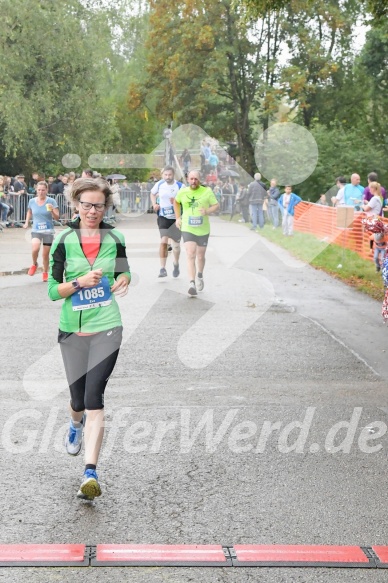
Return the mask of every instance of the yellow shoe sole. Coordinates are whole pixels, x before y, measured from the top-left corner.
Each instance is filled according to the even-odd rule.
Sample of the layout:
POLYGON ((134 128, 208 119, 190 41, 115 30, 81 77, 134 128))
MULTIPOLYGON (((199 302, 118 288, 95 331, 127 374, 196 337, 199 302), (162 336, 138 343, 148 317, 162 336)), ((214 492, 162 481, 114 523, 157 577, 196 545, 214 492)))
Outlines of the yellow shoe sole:
POLYGON ((88 500, 92 500, 96 497, 101 496, 101 489, 98 482, 95 478, 89 478, 81 484, 79 492, 77 493, 77 497, 88 500))

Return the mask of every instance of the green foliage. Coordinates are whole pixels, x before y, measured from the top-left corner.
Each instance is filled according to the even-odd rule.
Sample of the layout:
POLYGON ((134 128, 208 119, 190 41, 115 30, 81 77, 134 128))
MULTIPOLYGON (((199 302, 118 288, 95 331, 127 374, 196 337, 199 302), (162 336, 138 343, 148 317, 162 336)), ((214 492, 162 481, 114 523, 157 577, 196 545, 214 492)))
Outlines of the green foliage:
POLYGON ((366 110, 366 115, 371 127, 370 131, 377 143, 384 144, 388 155, 388 120, 386 115, 388 104, 388 72, 387 68, 388 54, 388 23, 386 20, 374 26, 367 34, 366 41, 357 63, 360 76, 362 75, 365 81, 364 88, 365 93, 368 98, 368 106, 366 110))
POLYGON ((112 117, 103 100, 101 82, 104 67, 103 56, 110 57, 109 31, 99 18, 93 19, 77 0, 58 2, 51 0, 2 0, 2 35, 0 39, 0 50, 2 57, 0 68, 0 109, 1 149, 8 160, 15 159, 19 169, 28 170, 59 166, 63 154, 73 152, 85 157, 92 153, 94 148, 104 148, 115 133, 112 117))
POLYGON ((3 0, 2 5, 2 33, 0 39, 0 170, 4 173, 15 173, 21 170, 27 173, 37 170, 51 173, 64 170, 61 161, 66 153, 79 154, 83 167, 88 166, 88 156, 99 153, 146 152, 155 146, 155 123, 132 115, 128 106, 128 79, 126 74, 129 60, 134 71, 135 54, 145 28, 142 16, 132 17, 128 0, 123 0, 112 6, 99 0, 3 0))
POLYGON ((367 186, 367 173, 376 171, 382 184, 388 183, 388 174, 386 164, 386 154, 383 147, 374 141, 368 134, 362 126, 356 127, 346 127, 334 121, 329 129, 321 124, 309 129, 317 142, 319 150, 319 156, 316 168, 312 175, 302 184, 298 188, 298 192, 304 199, 314 201, 318 200, 320 194, 325 193, 334 185, 336 176, 344 175, 350 182, 350 175, 357 172, 360 176, 362 185, 367 186))
POLYGON ((368 5, 369 9, 372 13, 378 22, 379 21, 383 22, 386 17, 388 16, 388 5, 386 1, 387 0, 368 0, 368 5))
MULTIPOLYGON (((362 184, 366 184, 366 176, 371 171, 377 171, 381 182, 386 184, 388 180, 386 161, 388 153, 388 122, 386 117, 388 77, 386 64, 388 57, 388 26, 386 18, 373 23, 359 57, 355 53, 354 34, 356 23, 367 19, 365 12, 365 3, 356 0, 292 0, 285 2, 254 0, 245 0, 249 12, 259 17, 267 10, 284 9, 281 14, 283 35, 289 50, 289 57, 282 68, 281 77, 284 103, 288 105, 288 117, 283 115, 283 120, 295 121, 309 128, 316 139, 319 147, 319 160, 314 173, 302 184, 297 187, 298 193, 307 199, 315 200, 333 186, 336 176, 343 175, 349 178, 352 172, 360 173, 362 184)), ((388 3, 378 1, 369 3, 375 15, 388 3)))
MULTIPOLYGON (((290 0, 243 0, 243 3, 252 16, 260 17, 268 11, 273 10, 277 10, 285 8, 290 4, 290 0)), ((377 20, 383 20, 383 18, 388 16, 388 4, 386 0, 367 0, 367 8, 377 20)), ((360 3, 360 9, 362 9, 365 3, 361 0, 360 3)), ((314 0, 308 0, 309 4, 313 5, 314 0)))
POLYGON ((292 0, 287 8, 283 26, 286 33, 286 40, 291 56, 282 73, 282 80, 285 85, 290 100, 297 108, 297 120, 308 128, 315 117, 319 119, 322 111, 328 111, 326 104, 326 94, 334 87, 338 98, 338 91, 343 88, 337 85, 343 80, 343 76, 349 67, 347 62, 351 49, 352 31, 360 9, 358 0, 349 0, 343 3, 336 0, 292 0))
MULTIPOLYGON (((330 187, 337 175, 360 172, 364 184, 368 171, 377 170, 383 183, 388 181, 384 163, 388 153, 387 88, 388 26, 385 20, 373 21, 362 52, 357 56, 351 43, 355 22, 368 18, 363 0, 245 0, 242 4, 234 0, 207 3, 203 0, 178 0, 174 4, 165 0, 122 0, 112 3, 104 0, 2 0, 2 32, 0 46, 0 173, 39 170, 52 172, 63 170, 61 159, 66 152, 80 155, 85 166, 89 155, 99 153, 142 153, 151 151, 160 143, 163 127, 173 119, 175 126, 192 123, 224 142, 237 142, 238 162, 250 173, 255 172, 254 148, 257 135, 275 121, 295 121, 310 129, 317 140, 320 152, 318 165, 311 177, 297 189, 303 197, 313 199, 330 187)), ((385 2, 370 1, 375 14, 384 12, 385 2)), ((128 171, 128 177, 146 177, 147 171, 128 171)))
MULTIPOLYGON (((157 118, 155 114, 155 100, 151 97, 139 107, 133 108, 133 89, 136 84, 144 81, 146 77, 146 56, 145 45, 148 32, 148 13, 127 17, 122 22, 122 33, 118 41, 120 53, 124 58, 116 59, 115 67, 107 79, 108 93, 108 101, 113 112, 117 133, 111 145, 110 153, 137 154, 149 153, 161 142, 163 125, 157 118)), ((124 169, 123 171, 129 179, 136 179, 145 180, 149 175, 149 169, 124 169)), ((112 173, 118 169, 111 169, 112 173)))
MULTIPOLYGON (((280 10, 286 8, 290 4, 290 0, 244 0, 243 3, 246 7, 250 15, 256 17, 261 17, 265 15, 269 11, 273 11, 280 10)), ((311 4, 314 0, 310 0, 311 4)))
POLYGON ((246 13, 228 0, 208 4, 202 0, 181 0, 173 4, 166 0, 151 1, 150 31, 147 47, 147 64, 148 78, 132 86, 131 91, 133 109, 142 109, 152 97, 156 106, 156 115, 166 123, 173 119, 178 125, 192 123, 202 128, 208 133, 222 139, 229 139, 234 134, 237 139, 240 163, 252 173, 254 170, 254 155, 251 112, 257 109, 266 112, 275 107, 276 95, 273 89, 275 78, 273 54, 278 48, 280 37, 278 29, 271 19, 256 23, 246 18, 246 13))
MULTIPOLYGON (((354 141, 353 129, 363 127, 367 140, 374 138, 361 122, 362 116, 368 114, 369 103, 365 85, 365 72, 355 68, 351 43, 354 24, 361 15, 362 5, 356 0, 292 0, 288 2, 248 1, 248 13, 237 4, 226 0, 210 4, 200 0, 180 0, 172 6, 167 0, 151 1, 150 26, 147 59, 149 78, 133 87, 132 100, 135 109, 143 107, 153 94, 156 104, 156 116, 166 121, 174 119, 177 124, 193 122, 217 138, 237 141, 239 152, 239 163, 252 173, 255 169, 253 153, 255 135, 275 121, 295 121, 307 127, 326 126, 329 137, 334 124, 341 127, 342 134, 350 128, 349 141, 354 141), (254 5, 258 9, 255 20, 251 17, 254 5), (283 51, 287 46, 287 60, 283 51)), ((343 158, 327 153, 326 160, 330 162, 324 183, 331 181, 331 167, 343 166, 343 158)), ((361 162, 356 154, 353 164, 365 168, 370 166, 370 155, 361 162)), ((349 161, 338 173, 347 172, 351 165, 349 161)))

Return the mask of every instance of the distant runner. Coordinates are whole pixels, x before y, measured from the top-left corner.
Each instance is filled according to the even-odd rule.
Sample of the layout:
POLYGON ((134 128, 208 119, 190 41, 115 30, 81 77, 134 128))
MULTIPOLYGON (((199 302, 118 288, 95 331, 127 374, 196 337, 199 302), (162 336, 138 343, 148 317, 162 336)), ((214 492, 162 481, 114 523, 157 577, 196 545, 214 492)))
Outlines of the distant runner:
POLYGON ((41 245, 43 244, 42 258, 43 262, 43 268, 42 281, 48 282, 49 256, 50 248, 54 239, 54 224, 53 219, 59 220, 59 211, 57 203, 55 199, 47 196, 48 186, 45 181, 39 181, 36 186, 37 196, 29 201, 24 227, 26 230, 32 217, 33 222, 31 235, 32 239, 31 243, 32 247, 32 259, 33 263, 28 271, 28 275, 33 276, 36 272, 38 265, 38 257, 41 245))
POLYGON ((160 264, 161 265, 160 272, 158 277, 167 277, 166 263, 168 254, 168 240, 172 238, 172 248, 174 260, 173 263, 173 277, 178 277, 180 273, 179 267, 180 247, 181 234, 176 225, 176 219, 174 211, 174 200, 178 192, 182 188, 183 184, 174 179, 174 167, 168 166, 163 169, 162 179, 155 184, 151 190, 151 200, 154 211, 158 214, 157 223, 159 228, 161 239, 159 250, 160 264), (157 196, 159 201, 157 203, 157 196))
POLYGON ((219 204, 211 188, 200 185, 200 173, 197 171, 191 171, 188 176, 189 186, 181 189, 175 198, 174 205, 177 227, 181 229, 186 252, 189 279, 190 283, 188 293, 191 297, 196 296, 198 291, 202 291, 204 287, 203 270, 204 272, 206 250, 210 233, 210 226, 209 215, 215 212, 219 209, 219 204), (181 218, 181 209, 180 205, 182 205, 183 213, 181 218))

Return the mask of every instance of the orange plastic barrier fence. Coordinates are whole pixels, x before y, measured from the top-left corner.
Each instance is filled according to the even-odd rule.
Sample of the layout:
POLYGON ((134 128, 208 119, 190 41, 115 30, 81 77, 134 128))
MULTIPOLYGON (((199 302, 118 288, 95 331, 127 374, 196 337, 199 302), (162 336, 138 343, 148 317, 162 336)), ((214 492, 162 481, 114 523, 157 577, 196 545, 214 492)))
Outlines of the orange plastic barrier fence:
MULTIPOLYGON (((370 245, 370 234, 362 227, 361 220, 366 217, 366 213, 355 211, 353 221, 346 220, 346 211, 343 207, 338 208, 323 206, 303 201, 295 207, 295 214, 294 229, 297 231, 314 235, 319 239, 325 239, 328 243, 332 243, 356 252, 364 259, 373 260, 370 245)), ((388 219, 383 218, 383 223, 388 224, 388 219)), ((349 209, 348 213, 351 218, 352 209, 349 209)))

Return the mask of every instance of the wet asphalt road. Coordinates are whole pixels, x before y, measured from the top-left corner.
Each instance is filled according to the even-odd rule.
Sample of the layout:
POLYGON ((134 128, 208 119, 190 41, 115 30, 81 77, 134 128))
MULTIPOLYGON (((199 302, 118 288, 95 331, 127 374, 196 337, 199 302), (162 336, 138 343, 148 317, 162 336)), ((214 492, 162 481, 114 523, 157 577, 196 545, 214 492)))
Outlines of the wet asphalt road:
MULTIPOLYGON (((380 305, 308 266, 303 266, 243 227, 214 219, 205 274, 205 291, 196 299, 189 299, 183 256, 179 279, 158 280, 157 233, 152 215, 123 223, 135 284, 121 303, 125 332, 124 343, 106 394, 107 429, 99 469, 103 496, 91 505, 75 499, 82 472, 82 459, 66 457, 62 444, 66 425, 68 397, 56 340, 60 304, 50 302, 39 276, 9 276, 0 278, 1 366, 0 384, 1 402, 1 543, 18 543, 313 544, 367 545, 388 544, 388 527, 386 523, 387 381, 387 333, 380 319, 380 305)), ((101 581, 162 582, 219 581, 308 582, 387 581, 385 571, 271 568, 116 568, 64 569, 0 568, 0 579, 7 581, 101 581)), ((27 243, 20 237, 21 254, 27 243)))

